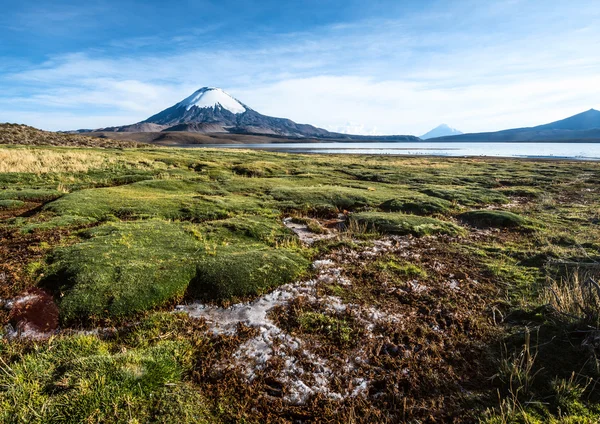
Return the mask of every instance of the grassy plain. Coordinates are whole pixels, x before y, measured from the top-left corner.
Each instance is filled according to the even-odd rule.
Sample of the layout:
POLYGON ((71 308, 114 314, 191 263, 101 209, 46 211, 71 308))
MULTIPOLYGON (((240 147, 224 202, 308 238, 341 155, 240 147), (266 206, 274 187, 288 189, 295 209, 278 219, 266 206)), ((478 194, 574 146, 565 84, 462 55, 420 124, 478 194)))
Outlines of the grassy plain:
MULTIPOLYGON (((304 421, 351 422, 597 422, 600 418, 600 350, 598 264, 600 257, 600 167, 599 163, 490 159, 296 155, 261 152, 150 148, 124 149, 51 147, 6 145, 0 148, 0 299, 9 300, 36 286, 51 292, 60 312, 61 331, 47 340, 9 339, 7 330, 0 330, 0 422, 281 422, 304 421), (318 308, 309 302, 297 302, 273 318, 293 336, 312 343, 319 355, 349 359, 360 349, 366 358, 361 370, 370 382, 365 395, 338 400, 315 393, 304 405, 287 404, 278 394, 283 388, 266 373, 249 382, 233 370, 217 366, 254 333, 242 324, 235 335, 213 335, 203 321, 170 312, 178 302, 197 299, 224 305, 257 297, 273 288, 314 274, 310 261, 325 257, 337 262, 352 286, 333 281, 317 287, 321 295, 403 317, 396 325, 372 329, 373 340, 357 317, 318 308), (333 237, 306 247, 281 221, 286 217, 311 224, 314 232, 326 232, 326 222, 342 217, 343 225, 333 237), (390 237, 403 248, 368 256, 352 255, 390 237)), ((0 312, 3 327, 12 321, 9 311, 0 312)))

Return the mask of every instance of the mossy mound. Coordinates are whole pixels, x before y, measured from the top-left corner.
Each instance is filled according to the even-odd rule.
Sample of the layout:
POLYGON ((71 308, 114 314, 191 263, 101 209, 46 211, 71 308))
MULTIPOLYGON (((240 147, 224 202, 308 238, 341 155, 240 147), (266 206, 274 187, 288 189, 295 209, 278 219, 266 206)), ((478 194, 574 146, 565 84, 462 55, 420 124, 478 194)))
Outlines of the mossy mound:
POLYGON ((479 228, 486 228, 490 227, 497 228, 528 228, 529 224, 527 220, 521 216, 511 212, 498 210, 477 210, 463 213, 458 216, 462 221, 479 228))
POLYGON ((38 221, 29 221, 29 223, 24 223, 27 221, 16 221, 15 223, 20 229, 21 233, 31 233, 35 231, 47 231, 59 228, 69 228, 87 225, 95 223, 96 219, 78 216, 65 215, 63 216, 57 216, 46 220, 38 221))
POLYGON ((262 208, 257 199, 252 197, 231 194, 227 196, 207 194, 212 192, 203 183, 192 181, 164 180, 150 180, 117 187, 77 191, 47 205, 45 209, 60 215, 77 215, 102 219, 112 215, 126 219, 155 217, 167 219, 200 221, 227 218, 231 213, 268 213, 269 211, 262 208))
POLYGON ((71 246, 56 249, 48 258, 49 266, 41 285, 61 294, 59 305, 63 321, 119 317, 145 311, 182 297, 190 287, 190 294, 208 293, 208 297, 223 299, 260 293, 265 290, 291 281, 309 266, 308 260, 290 247, 285 249, 279 245, 294 246, 294 237, 279 221, 258 217, 241 217, 234 219, 212 222, 199 225, 152 220, 107 224, 87 230, 82 234, 89 239, 71 246))
POLYGON ((448 201, 431 197, 415 198, 397 198, 388 200, 380 205, 381 209, 387 212, 403 212, 418 215, 448 214, 452 204, 448 201))
POLYGON ((397 213, 367 212, 352 214, 351 219, 356 222, 359 226, 363 226, 368 230, 374 230, 385 234, 406 235, 411 234, 417 236, 422 236, 436 234, 441 234, 456 235, 461 234, 465 231, 454 224, 433 218, 397 213))
POLYGON ((26 203, 20 200, 6 199, 4 200, 0 200, 0 210, 8 210, 17 209, 23 207, 26 203))
POLYGON ((0 190, 0 200, 16 200, 38 202, 42 202, 52 200, 61 197, 64 193, 56 190, 50 189, 24 189, 20 190, 0 190))
POLYGON ((254 295, 262 293, 271 288, 293 281, 304 271, 308 268, 309 262, 305 257, 293 251, 282 249, 267 249, 263 250, 222 252, 215 256, 206 258, 197 265, 197 276, 190 288, 191 293, 197 295, 214 299, 224 299, 254 295))
POLYGON ((82 335, 54 339, 36 351, 26 355, 11 365, 10 372, 0 373, 0 422, 102 422, 106 423, 131 422, 131 415, 136 417, 135 422, 168 422, 193 423, 211 422, 206 400, 187 383, 182 381, 183 373, 191 368, 192 345, 183 341, 162 341, 148 347, 112 352, 110 344, 90 335, 82 335))
POLYGON ((151 221, 110 224, 88 230, 85 235, 90 239, 81 243, 57 249, 49 259, 51 264, 42 283, 62 294, 59 305, 63 319, 67 320, 111 316, 122 316, 146 310, 183 295, 194 275, 199 250, 203 249, 203 245, 180 225, 152 220, 151 221))
POLYGON ((235 174, 250 177, 261 177, 279 175, 283 174, 284 175, 286 174, 285 169, 282 165, 277 163, 265 161, 256 161, 254 162, 237 164, 232 167, 232 170, 235 174))
POLYGON ((259 241, 270 246, 275 246, 281 243, 289 242, 295 238, 294 233, 283 225, 282 221, 277 218, 270 218, 262 216, 238 216, 238 217, 209 222, 202 226, 204 234, 205 232, 208 238, 215 239, 220 243, 229 242, 232 237, 242 239, 235 242, 245 241, 250 243, 259 241))
POLYGON ((508 203, 509 199, 501 192, 494 190, 483 188, 451 187, 432 187, 421 190, 421 192, 427 195, 458 203, 465 206, 483 206, 491 204, 501 204, 508 203))
POLYGON ((363 190, 338 186, 318 186, 316 187, 285 187, 272 189, 270 193, 275 200, 282 202, 281 207, 284 209, 293 209, 303 211, 328 212, 332 213, 343 210, 353 210, 357 208, 369 205, 371 203, 367 194, 367 190, 363 190))

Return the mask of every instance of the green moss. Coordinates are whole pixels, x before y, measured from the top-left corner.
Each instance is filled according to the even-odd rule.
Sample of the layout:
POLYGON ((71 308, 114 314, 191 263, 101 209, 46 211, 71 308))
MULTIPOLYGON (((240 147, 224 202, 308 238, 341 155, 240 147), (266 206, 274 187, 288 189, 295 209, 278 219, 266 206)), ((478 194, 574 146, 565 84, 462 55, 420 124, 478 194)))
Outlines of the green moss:
POLYGON ((293 209, 303 211, 330 212, 331 213, 343 210, 352 210, 369 204, 368 191, 358 189, 336 186, 319 186, 315 187, 285 187, 272 189, 270 193, 277 201, 284 202, 280 205, 285 209, 293 209))
POLYGON ((351 215, 351 219, 360 225, 364 226, 369 230, 375 230, 379 232, 388 234, 405 235, 410 234, 418 236, 437 234, 443 234, 456 235, 461 234, 465 231, 454 224, 436 219, 427 217, 423 217, 398 213, 364 212, 351 215))
POLYGON ((204 183, 192 181, 166 180, 153 180, 140 182, 124 186, 99 189, 77 191, 47 205, 45 209, 60 215, 76 215, 102 219, 112 215, 123 218, 141 218, 158 217, 166 219, 202 221, 206 220, 226 218, 232 213, 271 213, 262 207, 256 198, 231 194, 226 197, 210 194, 213 192, 204 183))
POLYGON ((321 313, 312 311, 303 311, 297 318, 298 326, 301 331, 311 334, 318 334, 323 336, 331 342, 335 344, 344 346, 352 343, 355 333, 350 323, 346 320, 321 313))
POLYGON ((271 288, 293 281, 308 268, 309 262, 305 257, 293 251, 282 249, 268 249, 244 251, 232 250, 222 250, 213 257, 207 257, 198 264, 196 279, 190 288, 194 294, 215 299, 225 299, 259 294, 271 288))
POLYGON ((387 272, 395 276, 405 278, 427 278, 427 272, 419 266, 412 263, 398 260, 398 258, 391 256, 393 257, 386 257, 379 260, 374 264, 380 271, 387 272))
POLYGON ((203 239, 215 241, 220 244, 234 241, 239 242, 236 238, 246 239, 249 243, 258 241, 273 246, 281 244, 291 243, 296 237, 293 232, 283 225, 282 221, 277 217, 253 216, 240 216, 223 220, 209 222, 202 226, 202 231, 205 235, 203 239))
POLYGON ((282 165, 277 163, 266 161, 256 161, 254 162, 237 164, 232 167, 233 172, 239 175, 250 177, 260 177, 271 176, 275 175, 286 174, 285 169, 282 165))
POLYGON ((0 210, 6 210, 17 209, 23 207, 26 203, 20 200, 6 199, 2 199, 4 200, 0 200, 0 210))
POLYGON ((61 197, 64 193, 56 190, 50 189, 29 189, 5 190, 0 190, 0 200, 18 200, 25 201, 40 202, 52 200, 61 197))
POLYGON ((442 199, 438 199, 431 197, 426 197, 420 198, 416 196, 412 198, 397 198, 388 200, 380 205, 381 209, 388 212, 402 212, 421 215, 447 214, 452 206, 450 202, 442 199))
MULTIPOLYGON (((294 237, 281 223, 261 217, 245 217, 238 220, 226 220, 200 226, 165 222, 156 220, 108 224, 88 230, 82 234, 89 239, 71 246, 56 249, 49 258, 50 265, 41 284, 61 293, 59 305, 63 319, 67 320, 127 315, 150 309, 183 296, 192 280, 191 293, 198 295, 206 293, 213 298, 226 299, 230 297, 252 295, 292 280, 308 267, 308 259, 294 251, 280 247, 294 237)), ((295 246, 291 240, 286 245, 295 246)))
POLYGON ((184 373, 191 367, 191 346, 186 342, 164 341, 145 348, 137 348, 111 353, 110 345, 94 336, 85 335, 52 339, 47 345, 11 364, 10 372, 0 372, 0 422, 63 422, 67 423, 96 422, 114 423, 127 422, 134 416, 138 422, 156 422, 158 416, 161 423, 168 416, 178 422, 211 422, 204 398, 181 379, 184 373))
POLYGON ((126 315, 148 309, 183 295, 190 281, 195 276, 195 264, 198 259, 198 252, 203 246, 180 225, 158 221, 109 224, 88 230, 85 234, 90 240, 67 247, 57 249, 50 258, 51 265, 42 283, 62 293, 59 305, 64 319, 70 319, 126 315))
POLYGON ((489 227, 500 228, 524 228, 528 227, 528 221, 524 218, 512 212, 497 210, 477 210, 463 213, 458 216, 463 221, 474 226, 485 228, 489 227))
POLYGON ((422 189, 421 192, 430 196, 439 198, 458 203, 465 206, 482 206, 490 204, 501 204, 508 203, 508 198, 502 193, 498 191, 489 189, 475 187, 471 188, 465 187, 452 188, 444 187, 434 187, 430 188, 422 189))
POLYGON ((28 223, 20 226, 20 231, 23 233, 31 233, 35 231, 46 231, 58 228, 66 228, 86 225, 95 223, 97 221, 93 218, 84 217, 78 216, 64 215, 62 216, 53 217, 45 221, 31 221, 28 223))

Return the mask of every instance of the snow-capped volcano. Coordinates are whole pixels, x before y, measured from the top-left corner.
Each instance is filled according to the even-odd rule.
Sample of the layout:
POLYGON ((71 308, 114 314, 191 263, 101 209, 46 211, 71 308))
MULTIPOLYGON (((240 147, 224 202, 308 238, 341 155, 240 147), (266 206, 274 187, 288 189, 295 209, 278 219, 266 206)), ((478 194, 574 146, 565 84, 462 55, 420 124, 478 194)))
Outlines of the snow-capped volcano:
POLYGON ((208 87, 204 87, 193 93, 193 94, 177 104, 176 107, 185 107, 187 111, 193 107, 204 108, 216 108, 220 107, 229 111, 235 114, 243 113, 247 110, 245 106, 226 92, 218 88, 208 87))
MULTIPOLYGON (((211 87, 203 87, 185 99, 141 122, 127 126, 105 128, 92 131, 100 133, 118 132, 139 133, 185 132, 192 133, 225 133, 276 136, 277 137, 328 139, 370 139, 370 136, 355 136, 331 132, 308 124, 298 124, 288 119, 266 116, 252 109, 219 88, 211 87)), ((419 140, 412 136, 385 136, 381 141, 408 141, 419 140)))
POLYGON ((148 128, 155 132, 158 125, 158 131, 180 131, 206 133, 228 133, 260 134, 293 137, 326 137, 330 135, 328 131, 310 125, 298 124, 288 119, 265 116, 252 109, 219 88, 211 87, 203 87, 185 99, 140 123, 125 127, 121 127, 117 130, 131 132, 144 131, 148 128))

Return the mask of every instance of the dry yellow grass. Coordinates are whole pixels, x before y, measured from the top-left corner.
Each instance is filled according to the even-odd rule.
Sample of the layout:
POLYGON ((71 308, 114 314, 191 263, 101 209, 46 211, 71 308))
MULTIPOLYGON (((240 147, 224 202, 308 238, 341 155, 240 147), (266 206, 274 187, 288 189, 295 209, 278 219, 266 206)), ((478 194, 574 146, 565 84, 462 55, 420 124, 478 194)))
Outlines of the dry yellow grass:
POLYGON ((547 288, 542 295, 542 300, 546 303, 551 305, 559 312, 572 319, 584 321, 597 328, 600 327, 600 287, 594 278, 587 276, 581 276, 578 272, 574 272, 565 278, 558 280, 552 280, 547 288))
POLYGON ((34 173, 41 174, 51 172, 85 172, 91 169, 100 168, 115 161, 115 159, 102 153, 85 151, 59 151, 30 149, 0 148, 0 172, 4 173, 19 172, 34 173))

